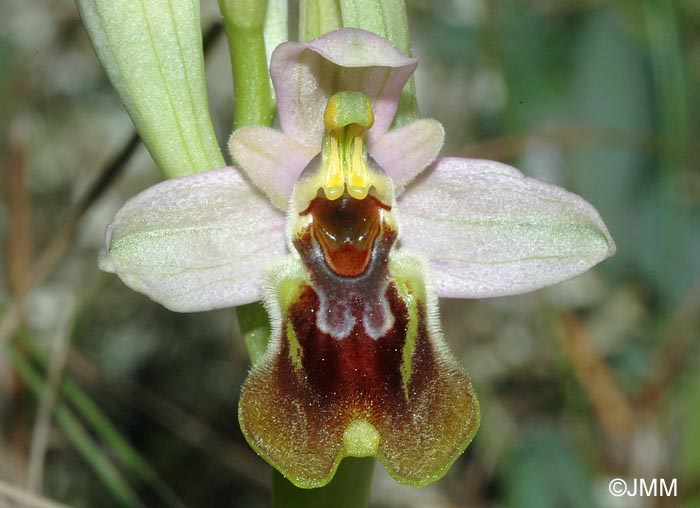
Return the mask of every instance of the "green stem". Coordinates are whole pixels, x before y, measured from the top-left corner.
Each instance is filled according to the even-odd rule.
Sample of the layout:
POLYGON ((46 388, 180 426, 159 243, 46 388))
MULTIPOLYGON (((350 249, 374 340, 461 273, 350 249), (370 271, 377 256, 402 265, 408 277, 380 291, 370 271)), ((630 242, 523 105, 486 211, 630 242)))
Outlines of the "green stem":
POLYGON ((364 508, 368 506, 375 460, 370 458, 346 458, 341 463, 332 481, 327 486, 317 489, 301 489, 296 487, 277 471, 273 470, 273 485, 272 508, 323 508, 327 507, 342 508, 364 508))
POLYGON ((234 106, 234 129, 250 125, 272 125, 276 105, 269 76, 264 33, 267 2, 259 0, 219 0, 220 9, 223 15, 230 50, 235 101, 234 106))

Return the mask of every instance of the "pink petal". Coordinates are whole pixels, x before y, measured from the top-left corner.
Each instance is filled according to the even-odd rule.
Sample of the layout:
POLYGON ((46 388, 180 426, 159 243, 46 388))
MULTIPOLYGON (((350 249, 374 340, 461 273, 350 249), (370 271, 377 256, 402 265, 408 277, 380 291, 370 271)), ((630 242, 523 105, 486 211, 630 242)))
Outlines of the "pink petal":
POLYGON ((526 177, 514 168, 492 161, 452 158, 439 159, 419 180, 408 188, 399 201, 403 246, 421 251, 430 259, 439 295, 444 297, 477 298, 523 293, 577 276, 615 252, 615 244, 596 210, 582 198, 559 187, 526 177))
POLYGON ((444 129, 440 123, 431 119, 421 119, 399 129, 389 132, 369 145, 369 149, 372 156, 393 180, 396 195, 400 195, 404 187, 436 159, 443 144, 444 138, 444 129))
POLYGON ((244 127, 234 132, 229 141, 229 148, 232 157, 256 187, 263 191, 270 199, 273 205, 285 211, 294 186, 303 169, 316 154, 318 149, 308 148, 298 143, 293 139, 275 130, 264 127, 244 127))
POLYGON ((338 91, 349 90, 361 91, 370 98, 375 116, 375 125, 369 132, 370 139, 376 138, 387 131, 393 119, 401 91, 416 67, 418 59, 406 57, 386 40, 373 33, 353 28, 345 28, 327 34, 308 43, 290 42, 281 45, 273 52, 270 70, 278 102, 278 110, 282 131, 306 146, 320 147, 324 129, 323 114, 328 98, 338 91))
POLYGON ((239 305, 261 299, 260 271, 269 261, 285 254, 284 231, 284 215, 272 207, 265 197, 253 189, 234 168, 227 167, 176 179, 171 179, 149 188, 126 202, 107 229, 104 248, 99 261, 101 270, 117 273, 127 286, 146 295, 170 309, 179 312, 192 312, 239 305))

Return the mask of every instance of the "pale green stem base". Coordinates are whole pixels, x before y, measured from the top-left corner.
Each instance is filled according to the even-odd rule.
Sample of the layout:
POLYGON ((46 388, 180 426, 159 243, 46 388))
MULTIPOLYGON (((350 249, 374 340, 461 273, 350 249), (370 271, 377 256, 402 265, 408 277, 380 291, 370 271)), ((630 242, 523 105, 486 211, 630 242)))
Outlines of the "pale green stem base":
POLYGON ((272 508, 367 508, 369 500, 375 460, 371 458, 346 458, 341 463, 332 481, 324 487, 316 489, 299 489, 282 476, 278 471, 273 470, 273 483, 272 508))

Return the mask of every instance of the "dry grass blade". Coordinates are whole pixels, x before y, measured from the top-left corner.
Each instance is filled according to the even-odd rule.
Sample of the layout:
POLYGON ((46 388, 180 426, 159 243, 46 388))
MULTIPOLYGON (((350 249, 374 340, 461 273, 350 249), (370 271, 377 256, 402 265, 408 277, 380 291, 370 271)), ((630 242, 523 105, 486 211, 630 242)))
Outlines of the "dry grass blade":
MULTIPOLYGON (((70 405, 85 423, 89 432, 99 437, 101 441, 109 450, 109 455, 113 455, 120 460, 124 466, 150 486, 163 502, 165 506, 172 508, 185 508, 184 504, 160 476, 119 431, 91 398, 68 376, 64 376, 60 384, 63 403, 70 405)), ((46 357, 29 338, 25 336, 21 343, 24 352, 39 366, 41 371, 50 370, 49 362, 46 357)))
POLYGON ((73 350, 68 358, 68 368, 77 378, 88 384, 95 385, 100 384, 107 385, 115 389, 112 396, 134 407, 160 425, 193 446, 198 448, 218 460, 237 475, 248 480, 261 489, 266 490, 271 489, 269 470, 267 466, 258 459, 249 447, 224 438, 203 421, 189 414, 180 407, 147 389, 127 379, 117 380, 112 379, 108 384, 104 382, 103 376, 93 364, 78 352, 73 350))
MULTIPOLYGON (((141 508, 143 504, 117 467, 113 463, 110 457, 104 454, 98 443, 94 440, 69 407, 59 402, 54 405, 54 413, 57 423, 76 451, 84 460, 93 471, 101 483, 121 506, 131 508, 141 508)), ((9 350, 9 356, 13 366, 34 395, 39 398, 45 389, 45 381, 38 371, 31 364, 19 347, 13 345, 9 350)))
MULTIPOLYGON (((45 387, 42 394, 34 425, 31 443, 27 481, 28 490, 36 493, 41 492, 45 457, 50 433, 52 416, 57 399, 59 395, 59 390, 69 350, 72 325, 72 318, 66 323, 56 334, 45 387)), ((66 314, 70 316, 74 315, 74 309, 66 309, 66 314)))
POLYGON ((582 322, 572 314, 567 314, 563 320, 563 331, 559 334, 564 352, 591 404, 602 429, 607 436, 613 443, 622 444, 628 444, 631 437, 635 422, 635 414, 627 397, 623 392, 604 360, 588 335, 582 322))
POLYGON ((0 508, 70 508, 69 506, 49 500, 8 484, 0 480, 0 508))
POLYGON ((7 274, 10 293, 14 295, 22 294, 29 268, 29 262, 32 258, 33 244, 31 224, 31 203, 26 189, 24 172, 25 160, 25 143, 17 127, 13 125, 10 129, 6 162, 6 172, 4 180, 4 196, 9 214, 9 230, 5 247, 7 255, 7 274))

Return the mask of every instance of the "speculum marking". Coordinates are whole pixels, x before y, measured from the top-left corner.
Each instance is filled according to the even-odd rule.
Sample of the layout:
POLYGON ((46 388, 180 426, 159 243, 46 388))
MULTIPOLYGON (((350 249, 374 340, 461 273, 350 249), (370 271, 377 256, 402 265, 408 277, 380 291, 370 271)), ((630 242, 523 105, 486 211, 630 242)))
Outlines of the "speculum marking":
POLYGON ((389 208, 372 196, 362 199, 354 199, 347 193, 340 198, 332 201, 321 197, 315 198, 301 215, 309 215, 313 217, 312 228, 313 236, 321 248, 325 262, 332 271, 341 277, 356 277, 364 273, 369 266, 374 244, 380 232, 380 210, 389 208))

